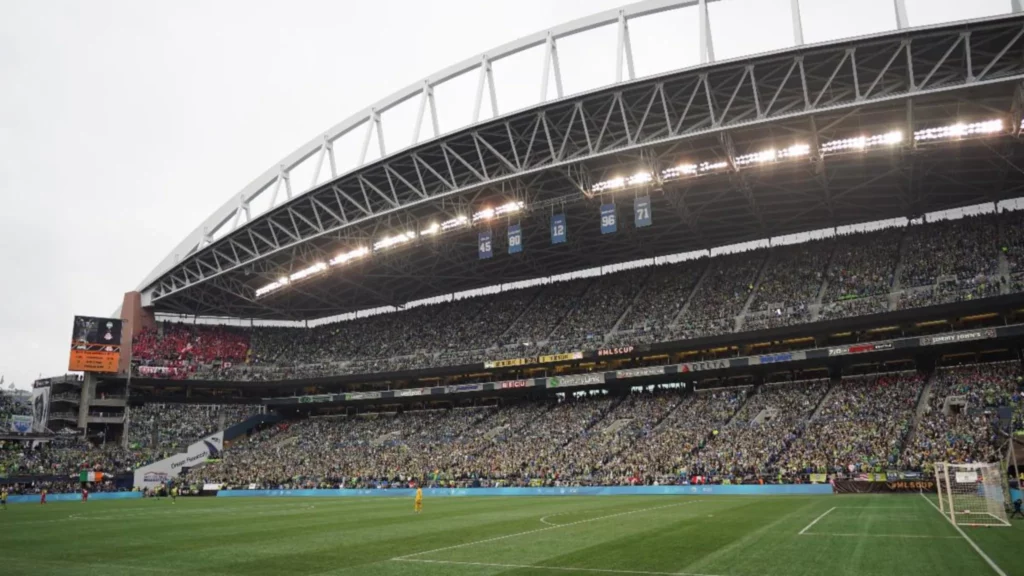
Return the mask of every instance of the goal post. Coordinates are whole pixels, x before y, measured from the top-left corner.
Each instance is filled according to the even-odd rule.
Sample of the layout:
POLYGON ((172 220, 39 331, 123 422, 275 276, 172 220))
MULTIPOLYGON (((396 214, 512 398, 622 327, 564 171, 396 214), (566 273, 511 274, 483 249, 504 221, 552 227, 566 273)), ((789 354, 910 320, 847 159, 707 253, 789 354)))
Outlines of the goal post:
POLYGON ((963 526, 1010 526, 1007 516, 1003 474, 999 464, 981 463, 963 464, 935 463, 936 486, 940 512, 954 525, 963 526))

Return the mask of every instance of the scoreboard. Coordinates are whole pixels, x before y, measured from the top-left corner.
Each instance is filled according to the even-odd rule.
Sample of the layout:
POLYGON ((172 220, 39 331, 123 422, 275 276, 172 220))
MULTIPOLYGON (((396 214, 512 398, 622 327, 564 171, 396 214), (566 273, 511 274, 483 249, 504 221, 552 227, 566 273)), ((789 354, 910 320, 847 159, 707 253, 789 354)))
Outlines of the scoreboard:
POLYGON ((122 320, 92 317, 76 316, 74 322, 69 364, 69 370, 74 371, 113 373, 118 371, 121 349, 122 320))

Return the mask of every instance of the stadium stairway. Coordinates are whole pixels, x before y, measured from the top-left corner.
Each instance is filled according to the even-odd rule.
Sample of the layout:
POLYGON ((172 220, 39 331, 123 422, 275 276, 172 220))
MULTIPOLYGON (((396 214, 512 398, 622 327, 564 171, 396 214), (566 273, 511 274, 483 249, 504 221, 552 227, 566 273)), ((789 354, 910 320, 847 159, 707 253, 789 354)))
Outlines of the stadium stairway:
POLYGON ((676 326, 681 318, 686 314, 693 300, 694 295, 697 294, 703 284, 708 276, 711 268, 711 264, 709 260, 706 264, 700 277, 687 296, 684 304, 675 318, 673 318, 669 324, 671 326, 676 326))
POLYGON ((1010 293, 1011 283, 1009 262, 1006 256, 1006 254, 1001 252, 998 257, 999 265, 999 274, 1002 281, 1000 288, 1000 294, 1005 295, 1010 293))
POLYGON ((901 453, 911 443, 915 436, 918 425, 926 415, 933 390, 934 381, 938 374, 938 370, 934 370, 927 379, 919 397, 914 417, 903 440, 901 448, 901 453))
POLYGON ((256 427, 263 424, 273 424, 281 421, 285 418, 275 413, 268 413, 264 414, 258 414, 236 424, 224 428, 224 441, 230 441, 243 435, 247 434, 256 427))
POLYGON ((752 398, 761 393, 763 384, 753 388, 751 393, 747 393, 743 402, 722 428, 726 428, 731 426, 742 412, 746 404, 751 401, 752 398))
POLYGON ((830 395, 837 388, 841 381, 841 376, 837 375, 830 379, 829 387, 825 394, 822 397, 818 404, 812 412, 808 419, 809 422, 817 418, 830 395))
POLYGON ((888 296, 889 302, 888 311, 897 310, 901 287, 901 276, 907 250, 910 227, 907 227, 903 232, 898 250, 898 254, 897 263, 894 269, 892 282, 888 296))
POLYGON ((497 343, 504 342, 507 334, 534 305, 542 292, 545 289, 542 287, 535 292, 527 305, 522 307, 521 311, 516 316, 493 342, 488 344, 488 347, 496 347, 497 343))
POLYGON ((822 281, 815 299, 809 306, 811 313, 810 321, 815 323, 819 319, 823 305, 823 300, 829 285, 828 273, 831 268, 838 247, 834 245, 830 251, 829 256, 822 274, 822 281))
POLYGON ((644 279, 644 286, 639 290, 637 292, 611 328, 604 336, 603 341, 607 342, 609 338, 613 333, 617 333, 621 324, 631 311, 636 303, 645 293, 649 286, 648 282, 653 276, 653 272, 647 275, 644 279))
POLYGON ((742 331, 744 321, 755 299, 766 271, 773 261, 776 250, 771 250, 764 259, 756 275, 753 287, 743 307, 735 319, 733 331, 738 332, 742 331))

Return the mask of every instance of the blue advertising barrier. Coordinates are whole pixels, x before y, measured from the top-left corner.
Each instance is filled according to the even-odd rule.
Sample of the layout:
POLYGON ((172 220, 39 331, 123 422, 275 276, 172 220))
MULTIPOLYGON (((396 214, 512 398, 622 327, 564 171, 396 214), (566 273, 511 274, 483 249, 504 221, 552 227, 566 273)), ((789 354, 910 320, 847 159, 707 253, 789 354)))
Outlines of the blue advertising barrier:
MULTIPOLYGON (((432 488, 424 490, 424 495, 430 497, 503 496, 602 496, 625 495, 749 495, 754 496, 777 495, 821 495, 834 493, 830 484, 800 484, 796 485, 704 485, 682 486, 636 486, 552 488, 547 487, 525 488, 464 488, 456 489, 432 488)), ((296 489, 292 490, 220 490, 216 497, 412 497, 415 491, 411 489, 296 489)))
MULTIPOLYGON (((126 500, 141 499, 142 495, 141 492, 123 492, 95 493, 89 492, 89 501, 100 500, 126 500)), ((47 495, 47 503, 56 502, 77 502, 81 500, 81 493, 53 493, 47 495)), ((37 494, 33 495, 11 495, 8 499, 8 503, 34 503, 38 504, 40 501, 40 496, 37 494)))

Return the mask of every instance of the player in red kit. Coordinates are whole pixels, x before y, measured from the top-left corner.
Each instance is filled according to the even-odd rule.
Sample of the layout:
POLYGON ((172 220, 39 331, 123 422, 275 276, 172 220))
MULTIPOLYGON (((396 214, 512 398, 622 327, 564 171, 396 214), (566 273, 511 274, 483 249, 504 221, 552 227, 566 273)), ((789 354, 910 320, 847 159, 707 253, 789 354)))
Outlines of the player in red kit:
POLYGON ((47 490, 43 488, 40 493, 41 498, 40 503, 42 504, 46 504, 46 500, 47 490))
POLYGON ((87 487, 83 487, 82 490, 82 497, 81 501, 83 502, 87 502, 88 498, 88 491, 87 487))

